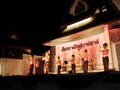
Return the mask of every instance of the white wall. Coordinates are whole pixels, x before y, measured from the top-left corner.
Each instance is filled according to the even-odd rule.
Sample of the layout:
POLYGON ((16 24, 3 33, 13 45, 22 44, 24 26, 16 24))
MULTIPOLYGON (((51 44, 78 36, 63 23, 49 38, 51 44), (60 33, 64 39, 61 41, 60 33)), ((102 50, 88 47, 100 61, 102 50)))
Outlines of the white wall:
MULTIPOLYGON (((30 58, 29 57, 32 55, 28 54, 23 54, 23 59, 16 59, 4 58, 0 58, 0 75, 5 76, 20 75, 28 75, 28 66, 26 60, 30 58)), ((34 55, 36 56, 34 56, 36 60, 36 58, 41 58, 41 56, 34 55)), ((33 72, 35 75, 35 66, 33 72)))

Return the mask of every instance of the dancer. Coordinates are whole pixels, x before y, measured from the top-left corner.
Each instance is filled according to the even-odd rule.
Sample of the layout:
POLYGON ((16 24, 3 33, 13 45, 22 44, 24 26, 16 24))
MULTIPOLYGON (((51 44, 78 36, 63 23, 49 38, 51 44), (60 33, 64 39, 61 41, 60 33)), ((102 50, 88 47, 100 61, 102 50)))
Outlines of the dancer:
POLYGON ((74 73, 75 75, 76 71, 75 68, 76 70, 75 60, 76 62, 75 55, 72 55, 72 59, 70 60, 71 64, 72 73, 74 73))
POLYGON ((50 57, 47 51, 45 53, 44 61, 45 59, 44 64, 44 73, 47 74, 48 74, 49 70, 49 61, 50 57))
POLYGON ((58 74, 60 74, 61 68, 61 63, 60 56, 57 57, 57 63, 56 61, 57 65, 57 70, 58 74))
POLYGON ((103 63, 104 71, 108 71, 109 69, 109 58, 108 55, 109 51, 108 47, 107 49, 108 45, 109 44, 105 43, 103 45, 103 50, 101 50, 101 45, 100 48, 100 52, 102 52, 102 57, 103 63))
POLYGON ((89 57, 88 51, 89 50, 85 49, 83 55, 83 72, 86 73, 88 72, 88 55, 89 57))
POLYGON ((35 59, 34 61, 34 58, 32 54, 31 56, 28 61, 27 59, 26 61, 28 65, 29 69, 28 75, 33 75, 34 63, 35 59))

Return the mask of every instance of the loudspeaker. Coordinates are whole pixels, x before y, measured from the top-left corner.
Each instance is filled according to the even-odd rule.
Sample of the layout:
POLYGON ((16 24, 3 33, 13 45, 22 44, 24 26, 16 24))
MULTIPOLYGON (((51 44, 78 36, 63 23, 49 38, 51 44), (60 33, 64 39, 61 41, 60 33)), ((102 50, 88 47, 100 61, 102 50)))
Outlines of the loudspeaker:
POLYGON ((72 70, 71 71, 70 69, 69 74, 72 74, 72 70))

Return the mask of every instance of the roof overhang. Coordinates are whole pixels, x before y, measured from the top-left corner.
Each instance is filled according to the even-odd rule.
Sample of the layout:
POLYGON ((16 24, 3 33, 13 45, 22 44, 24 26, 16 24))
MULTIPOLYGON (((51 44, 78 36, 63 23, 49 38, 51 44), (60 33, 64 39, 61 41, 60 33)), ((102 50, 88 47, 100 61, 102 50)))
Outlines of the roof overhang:
POLYGON ((48 42, 43 44, 44 45, 49 46, 53 46, 61 44, 70 42, 75 41, 86 38, 87 37, 89 37, 103 32, 103 24, 93 27, 90 28, 76 33, 65 36, 54 39, 48 42))

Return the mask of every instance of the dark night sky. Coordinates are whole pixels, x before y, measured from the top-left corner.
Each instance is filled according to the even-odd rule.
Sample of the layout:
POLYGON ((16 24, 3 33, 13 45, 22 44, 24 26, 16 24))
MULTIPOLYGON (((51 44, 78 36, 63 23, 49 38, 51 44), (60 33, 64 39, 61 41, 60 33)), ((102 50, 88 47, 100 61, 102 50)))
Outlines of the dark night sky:
MULTIPOLYGON (((1 35, 0 37, 1 43, 11 43, 15 44, 16 42, 20 45, 31 45, 35 46, 47 41, 51 40, 60 36, 62 36, 60 26, 74 21, 79 19, 79 20, 93 14, 96 9, 96 8, 100 8, 102 4, 102 0, 84 0, 82 1, 87 1, 87 3, 89 7, 87 11, 76 16, 70 15, 69 12, 70 8, 73 3, 74 0, 43 0, 38 2, 36 1, 17 2, 4 3, 6 4, 1 8, 3 8, 6 16, 4 17, 7 18, 8 22, 2 23, 1 28, 2 28, 0 31, 1 35), (10 35, 11 37, 14 33, 19 39, 18 40, 14 40, 10 39, 10 35)), ((97 16, 96 21, 91 25, 95 25, 106 22, 113 19, 118 18, 119 15, 118 14, 114 8, 108 3, 106 3, 109 0, 105 0, 105 5, 107 5, 108 10, 107 13, 101 14, 97 16)), ((87 28, 89 28, 88 26, 87 28)))

